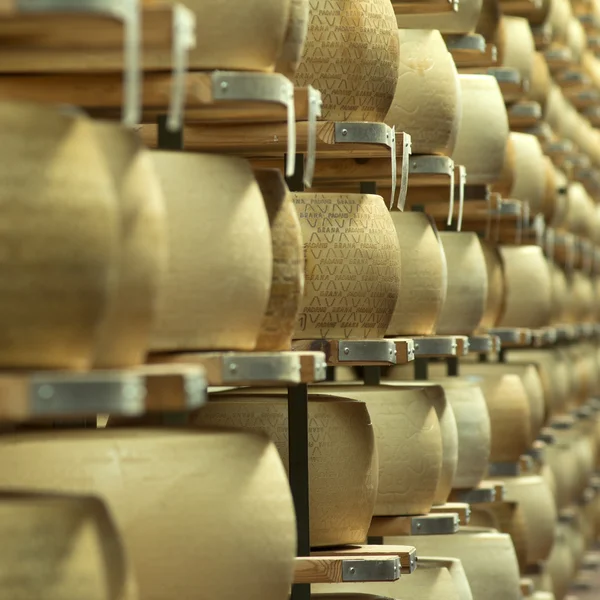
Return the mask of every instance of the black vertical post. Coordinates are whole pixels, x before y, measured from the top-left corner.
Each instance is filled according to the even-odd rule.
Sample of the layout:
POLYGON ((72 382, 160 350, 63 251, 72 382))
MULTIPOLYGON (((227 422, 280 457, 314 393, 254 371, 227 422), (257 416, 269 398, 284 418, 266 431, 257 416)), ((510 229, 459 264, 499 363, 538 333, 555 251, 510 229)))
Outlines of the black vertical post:
POLYGON ((428 380, 428 373, 429 359, 422 357, 415 357, 414 364, 414 376, 415 380, 428 380))
POLYGON ((459 374, 459 361, 458 357, 454 356, 447 358, 447 375, 453 377, 457 377, 459 374))
MULTIPOLYGON (((289 480, 295 507, 297 526, 297 556, 310 556, 309 484, 308 428, 308 386, 304 384, 288 387, 288 419, 289 441, 289 480)), ((310 584, 295 584, 292 588, 291 600, 310 600, 310 584)))
POLYGON ((167 128, 167 115, 159 115, 157 118, 158 133, 157 140, 157 148, 164 150, 184 150, 183 133, 183 127, 177 131, 172 131, 167 128))
MULTIPOLYGON (((300 154, 295 154, 295 170, 294 175, 290 177, 286 177, 286 182, 290 191, 295 192, 302 192, 305 190, 304 181, 304 155, 300 154)), ((287 163, 287 155, 284 155, 284 164, 287 163)))
POLYGON ((363 194, 377 194, 377 186, 376 182, 361 182, 360 185, 360 193, 363 194))
POLYGON ((363 366, 363 380, 365 385, 375 386, 380 385, 381 381, 381 366, 363 366))

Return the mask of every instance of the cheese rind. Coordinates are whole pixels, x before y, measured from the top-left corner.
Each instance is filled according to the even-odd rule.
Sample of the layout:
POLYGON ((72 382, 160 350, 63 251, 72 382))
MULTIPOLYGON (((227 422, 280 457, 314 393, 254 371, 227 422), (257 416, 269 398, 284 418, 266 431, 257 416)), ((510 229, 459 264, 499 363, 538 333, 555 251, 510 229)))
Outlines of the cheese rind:
POLYGON ((524 133, 511 132, 510 137, 515 156, 515 177, 509 197, 518 200, 528 202, 533 215, 543 211, 546 192, 547 167, 541 146, 536 136, 524 133))

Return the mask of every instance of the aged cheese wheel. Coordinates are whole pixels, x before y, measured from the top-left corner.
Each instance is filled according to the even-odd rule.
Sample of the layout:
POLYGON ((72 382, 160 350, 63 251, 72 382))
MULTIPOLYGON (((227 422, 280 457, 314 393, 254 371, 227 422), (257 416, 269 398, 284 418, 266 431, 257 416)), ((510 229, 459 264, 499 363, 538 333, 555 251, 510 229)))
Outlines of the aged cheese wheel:
POLYGON ((538 568, 535 573, 528 573, 527 577, 531 579, 534 583, 535 589, 540 592, 547 593, 551 593, 553 588, 552 579, 544 562, 538 566, 538 568))
POLYGON ((400 253, 398 239, 391 216, 382 198, 375 195, 295 193, 293 198, 300 220, 304 243, 305 265, 305 292, 294 335, 295 339, 335 338, 348 339, 382 338, 386 333, 398 299, 400 276, 400 253))
POLYGON ((487 43, 496 44, 498 40, 498 31, 502 15, 499 0, 483 0, 482 7, 475 30, 475 32, 483 36, 487 43))
MULTIPOLYGON (((561 120, 563 117, 567 106, 567 102, 560 88, 555 84, 551 84, 544 113, 544 119, 552 128, 557 133, 559 129, 561 120)), ((555 2, 561 2, 564 0, 555 0, 555 2)))
MULTIPOLYGON (((491 426, 486 401, 480 388, 477 384, 457 377, 442 378, 428 385, 442 385, 447 402, 451 407, 456 422, 458 437, 458 455, 456 471, 453 480, 453 488, 472 488, 477 486, 483 478, 487 469, 491 443, 491 426)), ((387 375, 388 381, 412 379, 412 365, 408 368, 399 366, 389 369, 387 375)), ((425 382, 418 382, 419 385, 425 385, 425 382)))
POLYGON ((457 462, 457 441, 456 421, 452 432, 451 408, 447 405, 443 389, 439 386, 391 385, 372 387, 372 386, 331 384, 313 388, 320 393, 328 393, 365 402, 374 428, 379 464, 379 485, 374 514, 380 516, 414 515, 427 514, 439 498, 445 494, 443 502, 447 500, 457 462))
POLYGON ((153 158, 165 195, 169 236, 169 262, 161 290, 158 316, 153 335, 152 346, 153 351, 200 350, 251 350, 255 348, 263 316, 267 308, 271 284, 273 259, 269 222, 260 189, 247 162, 234 157, 172 152, 153 152, 153 158))
POLYGON ((509 133, 507 113, 501 91, 495 77, 487 75, 470 75, 460 74, 459 78, 461 87, 462 109, 460 124, 456 145, 452 157, 456 164, 464 165, 467 171, 469 184, 486 184, 495 182, 501 175, 504 161, 505 148, 509 133))
POLYGON ((528 82, 531 80, 534 63, 535 43, 529 22, 526 18, 507 16, 502 16, 505 43, 504 48, 502 65, 508 67, 516 69, 519 73, 523 82, 528 82))
POLYGON ((568 27, 573 14, 569 0, 553 0, 551 4, 550 12, 548 20, 552 28, 552 35, 553 41, 563 44, 567 42, 568 27))
POLYGON ((336 591, 336 599, 338 593, 345 594, 358 593, 362 595, 357 598, 363 598, 362 594, 375 594, 379 597, 416 600, 432 600, 438 598, 446 600, 462 600, 468 598, 465 594, 465 582, 468 590, 468 583, 463 568, 462 581, 463 587, 459 589, 455 581, 460 576, 458 572, 453 576, 450 571, 453 561, 449 559, 423 557, 419 553, 418 562, 418 567, 411 575, 392 582, 368 583, 357 583, 319 584, 311 585, 311 590, 315 592, 322 592, 321 600, 330 600, 331 596, 325 592, 336 591))
POLYGON ((569 21, 567 28, 567 37, 566 42, 571 51, 573 62, 577 64, 581 63, 582 58, 587 46, 587 38, 585 30, 578 18, 574 16, 569 21))
POLYGON ((530 134, 515 132, 511 132, 510 137, 515 156, 515 177, 509 197, 516 199, 529 202, 532 214, 542 213, 546 191, 546 164, 541 146, 536 136, 530 134))
POLYGON ((469 232, 441 232, 440 236, 446 258, 448 270, 448 282, 446 299, 443 305, 438 321, 436 330, 437 334, 468 334, 473 332, 479 324, 485 312, 488 287, 486 264, 482 248, 476 234, 469 232))
POLYGON ((400 283, 397 303, 390 323, 387 329, 386 335, 430 335, 434 333, 438 317, 446 297, 447 281, 447 270, 446 259, 435 224, 425 213, 408 211, 404 212, 392 211, 391 215, 397 234, 401 256, 400 283))
POLYGON ((555 526, 557 515, 554 498, 550 489, 542 477, 535 475, 533 476, 511 477, 503 477, 505 488, 505 500, 518 502, 524 514, 527 537, 527 564, 531 565, 548 558, 554 542, 555 526))
POLYGON ((556 485, 556 503, 559 510, 567 507, 571 502, 574 499, 578 485, 578 460, 571 444, 556 432, 553 433, 558 437, 558 442, 547 447, 545 453, 545 457, 548 465, 552 471, 556 485))
POLYGON ((507 462, 514 463, 519 461, 520 456, 526 452, 530 445, 531 435, 529 402, 525 388, 518 375, 495 373, 491 372, 472 377, 482 389, 487 404, 491 426, 491 439, 490 462, 507 462))
POLYGON ((546 104, 552 80, 550 74, 544 55, 540 52, 535 52, 533 56, 533 62, 529 88, 527 92, 527 98, 531 100, 539 103, 543 111, 546 104))
POLYGON ((271 351, 290 349, 292 336, 304 289, 304 259, 301 227, 288 189, 279 170, 256 170, 255 175, 262 193, 270 223, 273 258, 272 280, 268 305, 262 320, 255 350, 271 351))
POLYGON ((501 246, 500 251, 504 266, 504 271, 506 290, 504 313, 498 323, 499 327, 525 327, 538 328, 548 325, 551 319, 552 304, 551 299, 551 278, 548 263, 540 246, 501 246))
POLYGON ((311 85, 321 91, 323 99, 322 118, 326 120, 345 121, 383 121, 391 105, 397 83, 399 55, 396 23, 393 9, 389 0, 311 0, 308 33, 301 61, 294 80, 298 86, 311 85))
POLYGON ((571 318, 567 321, 578 323, 589 322, 593 320, 593 316, 595 305, 595 300, 594 289, 590 277, 579 271, 575 271, 567 277, 568 291, 570 298, 569 305, 571 318))
POLYGON ((503 197, 509 197, 515 181, 517 165, 515 151, 511 137, 510 136, 507 140, 502 171, 498 180, 492 185, 491 190, 498 193, 503 197))
POLYGON ((474 30, 478 22, 482 8, 482 0, 463 0, 458 6, 456 11, 446 11, 435 14, 428 13, 424 14, 404 14, 396 16, 398 27, 409 29, 435 29, 445 33, 455 34, 468 33, 474 30))
POLYGON ((299 65, 302 55, 308 29, 309 15, 309 0, 291 0, 290 14, 281 52, 276 63, 275 70, 283 74, 287 77, 291 79, 295 73, 299 65))
POLYGON ((91 366, 95 349, 95 333, 104 316, 115 291, 114 278, 118 262, 119 211, 112 179, 97 144, 92 125, 84 118, 47 107, 21 103, 1 102, 0 119, 4 140, 0 174, 3 183, 0 193, 0 365, 4 368, 34 368, 85 369, 91 366))
POLYGON ((546 413, 546 401, 541 379, 537 369, 531 364, 474 364, 463 362, 461 365, 461 373, 465 375, 510 374, 517 375, 520 379, 526 392, 529 406, 530 418, 531 443, 536 439, 545 421, 546 413))
POLYGON ((546 564, 548 572, 552 580, 553 590, 556 600, 563 600, 568 592, 575 569, 575 562, 565 534, 561 529, 560 525, 557 525, 557 529, 554 546, 546 564))
POLYGON ((525 569, 527 565, 527 554, 528 548, 526 531, 525 518, 523 510, 517 502, 502 500, 498 500, 492 503, 483 503, 471 505, 472 509, 471 518, 469 522, 472 527, 479 527, 495 529, 503 533, 510 535, 515 551, 520 568, 525 569))
MULTIPOLYGON (((232 3, 221 0, 184 0, 183 4, 189 8, 196 16, 196 45, 190 52, 189 65, 191 69, 200 70, 218 69, 233 70, 272 71, 277 59, 280 55, 290 17, 291 0, 252 0, 241 3, 232 3)), ((153 62, 150 57, 144 56, 144 63, 153 62)))
POLYGON ((593 235, 593 226, 595 218, 595 208, 592 200, 581 183, 577 182, 571 182, 568 187, 568 210, 566 218, 566 227, 573 233, 583 236, 589 236, 593 235))
POLYGON ((457 71, 452 56, 448 51, 439 31, 428 29, 398 29, 400 55, 397 87, 391 107, 385 118, 386 123, 410 134, 413 154, 438 154, 451 156, 454 149, 459 125, 460 111, 460 90, 457 71))
POLYGON ((172 597, 224 598, 286 599, 291 581, 296 548, 294 511, 289 486, 281 461, 273 445, 265 438, 239 432, 213 431, 181 431, 165 429, 105 429, 4 435, 0 444, 0 462, 7 466, 1 469, 0 486, 5 490, 32 489, 96 494, 106 501, 120 530, 137 578, 141 599, 156 600, 172 597), (232 563, 236 563, 235 578, 231 574, 232 563), (245 560, 239 561, 240 552, 244 552, 245 560))
POLYGON ((165 206, 160 183, 154 171, 150 153, 144 149, 136 134, 118 125, 107 122, 96 122, 95 134, 112 176, 117 195, 120 218, 116 288, 98 335, 94 363, 96 368, 116 368, 136 365, 144 362, 157 309, 158 293, 167 262, 167 241, 165 206))
MULTIPOLYGON (((378 485, 377 457, 373 427, 365 403, 326 395, 311 395, 309 399, 310 471, 310 530, 312 546, 332 546, 363 543, 367 536, 375 504, 378 485)), ((287 395, 268 392, 256 395, 245 395, 233 392, 213 395, 211 401, 196 414, 195 423, 199 425, 222 426, 246 429, 267 434, 274 442, 287 469, 288 463, 288 426, 287 395)), ((431 416, 435 423, 435 413, 431 416)))
POLYGON ((558 181, 557 172, 551 160, 548 156, 544 156, 545 170, 545 190, 541 212, 544 216, 546 220, 546 223, 551 223, 558 212, 558 195, 557 191, 558 185, 558 181))
POLYGON ((51 600, 135 600, 138 596, 133 574, 129 567, 120 536, 105 506, 96 498, 83 496, 1 493, 0 498, 0 525, 3 535, 3 542, 0 551, 0 585, 3 596, 14 600, 40 598, 51 600))
MULTIPOLYGON (((435 535, 419 537, 418 550, 419 556, 442 555, 460 559, 470 584, 473 600, 521 600, 519 568, 514 548, 509 535, 489 530, 468 527, 461 527, 456 535, 435 535)), ((384 542, 392 544, 406 544, 415 539, 410 537, 386 537, 384 542)))
POLYGON ((493 328, 501 318, 504 310, 505 294, 504 271, 501 257, 499 252, 497 246, 486 241, 480 240, 486 264, 487 277, 488 283, 488 291, 484 314, 479 326, 484 330, 493 328))

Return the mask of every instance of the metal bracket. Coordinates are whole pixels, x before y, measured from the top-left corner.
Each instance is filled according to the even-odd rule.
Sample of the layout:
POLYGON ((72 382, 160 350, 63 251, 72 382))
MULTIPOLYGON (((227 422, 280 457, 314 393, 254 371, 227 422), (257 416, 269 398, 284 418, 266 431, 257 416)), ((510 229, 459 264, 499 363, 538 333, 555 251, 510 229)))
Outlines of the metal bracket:
POLYGON ((537 120, 542 118, 542 110, 540 105, 536 102, 529 102, 525 103, 518 103, 511 106, 509 112, 511 116, 527 118, 533 118, 537 120))
POLYGON ((445 40, 448 50, 462 50, 485 53, 486 49, 486 40, 481 34, 469 34, 467 35, 450 35, 445 37, 445 40))
POLYGON ((401 170, 401 177, 400 188, 397 205, 400 211, 404 212, 408 188, 409 166, 410 157, 412 154, 412 140, 410 134, 406 133, 403 133, 403 148, 401 170))
POLYGON ((494 76, 499 83, 512 84, 517 85, 521 84, 521 78, 520 74, 516 69, 508 67, 490 67, 488 70, 488 74, 494 76))
POLYGON ((370 144, 384 145, 391 148, 391 128, 387 125, 383 123, 357 122, 336 122, 334 125, 334 135, 335 143, 370 144))
POLYGON ((391 185, 391 195, 389 207, 391 211, 394 208, 396 191, 397 181, 397 158, 396 133, 395 126, 393 126, 391 132, 391 178, 392 176, 391 185))
POLYGON ((168 113, 167 128, 171 131, 177 131, 181 129, 183 122, 183 114, 185 106, 186 88, 186 75, 188 67, 189 52, 196 46, 196 34, 195 30, 196 22, 195 14, 181 4, 173 6, 173 69, 170 104, 168 113))
POLYGON ((502 346, 508 345, 527 346, 532 344, 532 334, 531 330, 527 329, 499 328, 489 330, 489 333, 499 338, 501 342, 502 346))
POLYGON ((304 175, 304 185, 307 187, 312 187, 315 169, 316 161, 317 133, 317 120, 321 117, 323 104, 321 92, 315 89, 311 86, 308 86, 308 124, 307 153, 305 158, 304 175))
POLYGON ((517 462, 515 463, 497 462, 493 462, 488 464, 488 472, 490 477, 518 477, 521 473, 521 464, 517 462))
POLYGON ((247 382, 275 381, 288 382, 299 382, 301 369, 300 358, 292 353, 281 355, 269 355, 265 356, 246 354, 235 354, 231 356, 225 355, 223 359, 223 383, 227 385, 242 381, 247 382))
POLYGON ((338 359, 340 363, 347 362, 358 363, 362 362, 366 363, 373 362, 386 362, 392 364, 396 364, 396 358, 397 354, 395 342, 392 340, 371 340, 359 341, 349 340, 339 342, 338 359))
POLYGON ((454 496, 457 501, 464 502, 470 504, 492 503, 496 501, 496 489, 493 487, 483 487, 467 490, 455 491, 454 496))
POLYGON ((499 351, 501 346, 501 342, 498 336, 488 335, 483 336, 473 336, 469 337, 469 351, 472 353, 483 354, 495 351, 499 351))
POLYGON ((444 337, 414 337, 415 357, 441 357, 456 356, 457 354, 458 345, 455 337, 449 336, 444 337))
POLYGON ((448 535, 456 533, 459 529, 460 520, 458 514, 454 513, 440 513, 436 514, 431 514, 421 517, 416 516, 411 518, 411 535, 419 536, 430 535, 448 535))
POLYGON ((343 582, 372 582, 395 581, 399 578, 401 572, 400 567, 400 559, 397 557, 389 557, 385 560, 378 560, 344 559, 342 566, 342 578, 343 582), (395 558, 395 560, 390 559, 395 558))

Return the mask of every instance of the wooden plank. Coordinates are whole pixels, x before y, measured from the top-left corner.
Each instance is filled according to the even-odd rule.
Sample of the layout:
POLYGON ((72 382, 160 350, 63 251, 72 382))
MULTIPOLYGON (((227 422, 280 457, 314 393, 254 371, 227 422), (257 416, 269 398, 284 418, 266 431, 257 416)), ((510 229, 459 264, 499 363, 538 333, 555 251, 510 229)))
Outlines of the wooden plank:
MULTIPOLYGON (((345 581, 343 574, 344 564, 349 558, 340 556, 313 556, 309 557, 296 557, 295 562, 294 583, 314 584, 319 583, 341 583, 345 581)), ((398 559, 397 555, 388 553, 388 556, 382 555, 374 556, 363 554, 352 555, 351 560, 364 561, 368 563, 376 563, 389 562, 391 569, 398 559)), ((373 578, 357 579, 352 578, 352 582, 368 581, 371 582, 378 580, 373 578)), ((400 570, 398 569, 397 574, 394 580, 400 579, 400 570)), ((391 581, 386 578, 385 581, 391 581)))
POLYGON ((436 14, 440 14, 453 11, 453 4, 447 0, 432 0, 410 1, 406 2, 399 0, 392 0, 392 5, 396 15, 415 15, 436 14))
POLYGON ((449 513, 456 513, 459 517, 460 525, 466 526, 470 523, 471 510, 470 505, 466 503, 454 502, 448 502, 442 505, 434 506, 431 509, 430 514, 449 513))
POLYGON ((402 569, 402 573, 412 573, 416 567, 417 557, 417 552, 415 546, 387 545, 349 545, 332 549, 318 550, 311 552, 312 556, 346 556, 350 557, 357 556, 385 556, 394 555, 399 557, 402 569))
POLYGON ((484 52, 467 49, 453 48, 449 50, 458 69, 473 67, 482 68, 491 67, 497 64, 497 49, 495 45, 488 43, 484 52))

